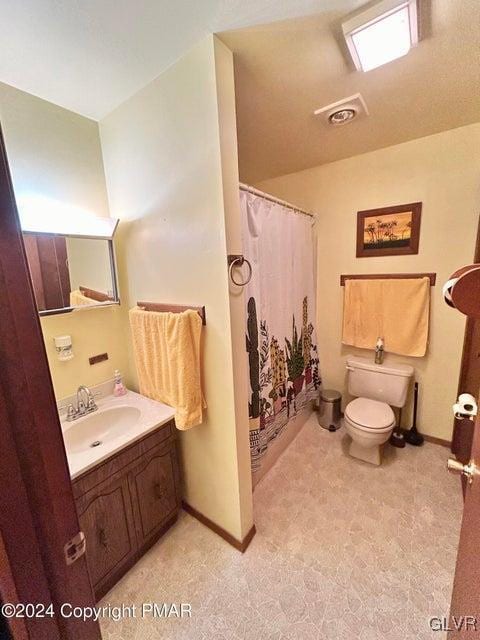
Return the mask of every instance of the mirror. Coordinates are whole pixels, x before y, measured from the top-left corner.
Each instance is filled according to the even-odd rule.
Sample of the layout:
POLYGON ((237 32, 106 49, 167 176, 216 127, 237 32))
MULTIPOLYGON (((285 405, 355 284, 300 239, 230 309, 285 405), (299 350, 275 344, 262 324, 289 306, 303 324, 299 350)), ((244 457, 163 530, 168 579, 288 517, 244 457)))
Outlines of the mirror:
POLYGON ((112 239, 85 237, 23 231, 26 254, 38 310, 41 315, 70 311, 75 309, 101 305, 118 304, 118 298, 113 247, 112 239))

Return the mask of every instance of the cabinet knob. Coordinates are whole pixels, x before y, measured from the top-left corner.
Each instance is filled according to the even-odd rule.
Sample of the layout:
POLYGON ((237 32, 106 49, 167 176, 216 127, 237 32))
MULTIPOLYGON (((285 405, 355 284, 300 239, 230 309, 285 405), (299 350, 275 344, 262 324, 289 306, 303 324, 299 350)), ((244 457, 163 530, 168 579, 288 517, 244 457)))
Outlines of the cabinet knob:
POLYGON ((101 545, 106 548, 108 545, 108 540, 105 532, 104 529, 100 529, 99 532, 99 540, 101 545))

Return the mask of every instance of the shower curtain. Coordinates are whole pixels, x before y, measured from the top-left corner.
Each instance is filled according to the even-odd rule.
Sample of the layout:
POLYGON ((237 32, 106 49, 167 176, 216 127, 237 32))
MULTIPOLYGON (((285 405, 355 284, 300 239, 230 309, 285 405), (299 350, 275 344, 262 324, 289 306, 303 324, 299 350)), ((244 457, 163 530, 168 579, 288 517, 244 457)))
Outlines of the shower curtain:
POLYGON ((314 324, 315 320, 315 273, 312 219, 282 205, 241 189, 240 194, 244 255, 252 263, 252 278, 245 291, 247 333, 246 338, 250 381, 249 390, 249 415, 251 456, 254 481, 263 475, 262 467, 270 467, 283 450, 282 439, 287 445, 291 438, 284 437, 292 427, 296 417, 317 394, 320 384, 320 372, 314 324))

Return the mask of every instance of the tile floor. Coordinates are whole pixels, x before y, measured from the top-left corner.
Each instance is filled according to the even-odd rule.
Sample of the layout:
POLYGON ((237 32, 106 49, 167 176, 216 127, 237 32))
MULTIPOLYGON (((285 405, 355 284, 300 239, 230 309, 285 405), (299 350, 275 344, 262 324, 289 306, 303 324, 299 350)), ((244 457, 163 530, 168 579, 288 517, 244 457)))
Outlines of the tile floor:
POLYGON ((244 556, 184 512, 177 523, 108 594, 102 603, 185 602, 192 603, 192 619, 125 619, 120 622, 102 620, 103 638, 110 640, 344 640, 398 640, 442 639, 443 633, 429 631, 429 617, 448 614, 462 506, 458 477, 449 476, 444 467, 449 450, 429 443, 421 448, 387 449, 383 466, 375 468, 346 456, 347 437, 343 429, 333 434, 319 428, 313 416, 276 465, 255 490, 254 499, 257 534, 244 556))

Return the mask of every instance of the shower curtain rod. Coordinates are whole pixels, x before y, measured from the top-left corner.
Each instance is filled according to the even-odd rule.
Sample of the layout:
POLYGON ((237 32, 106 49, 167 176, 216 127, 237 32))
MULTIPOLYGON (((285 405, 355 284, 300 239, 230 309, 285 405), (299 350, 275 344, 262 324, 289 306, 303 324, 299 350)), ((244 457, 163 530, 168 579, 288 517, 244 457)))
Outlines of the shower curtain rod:
POLYGON ((269 194, 244 183, 239 183, 240 190, 246 191, 270 201, 284 206, 296 212, 310 217, 315 218, 313 214, 306 211, 288 202, 275 197, 269 194))

